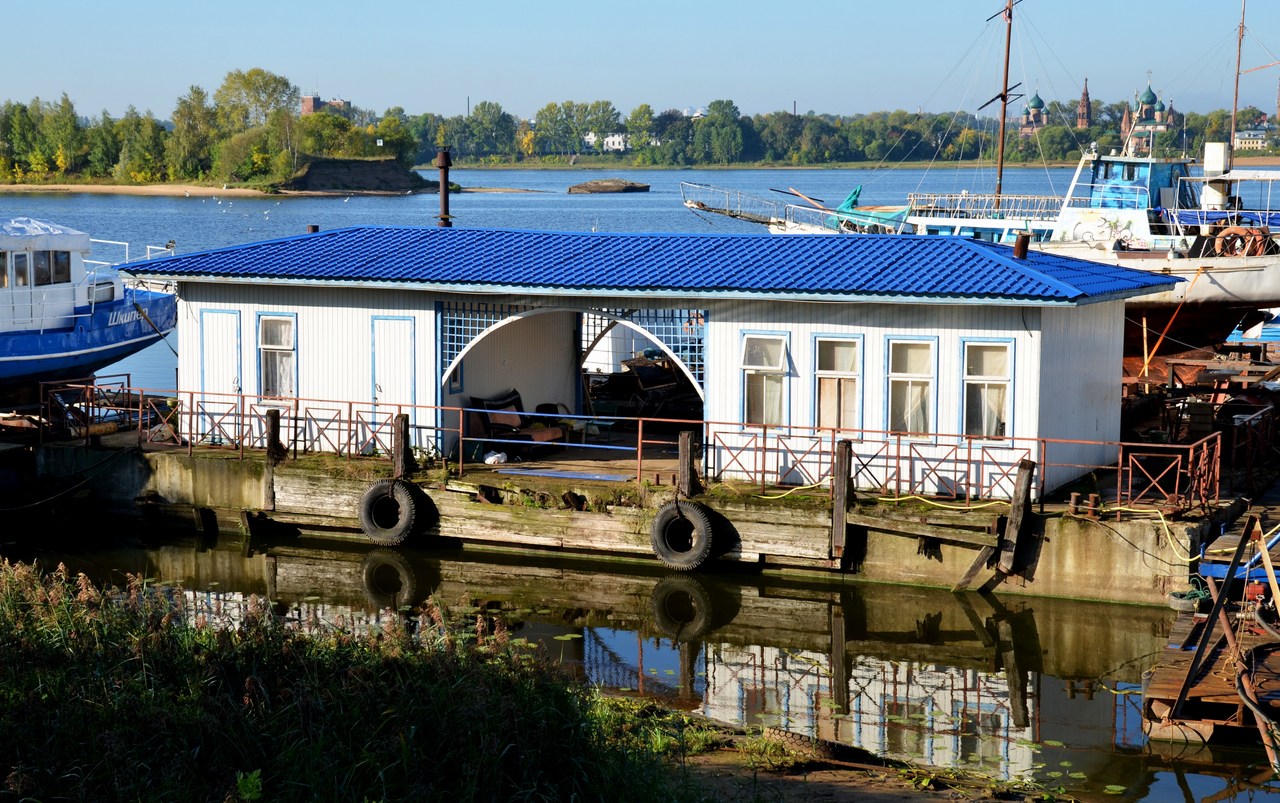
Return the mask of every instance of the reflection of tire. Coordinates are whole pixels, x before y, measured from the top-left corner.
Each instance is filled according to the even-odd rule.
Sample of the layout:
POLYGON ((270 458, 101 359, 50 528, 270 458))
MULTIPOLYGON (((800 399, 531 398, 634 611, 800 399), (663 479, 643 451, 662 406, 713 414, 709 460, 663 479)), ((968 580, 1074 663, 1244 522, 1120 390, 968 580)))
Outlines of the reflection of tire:
POLYGON ((713 614, 711 596, 707 589, 697 577, 685 574, 674 574, 659 580, 652 593, 652 610, 655 627, 663 635, 676 641, 689 641, 699 639, 709 630, 713 614))
POLYGON ((695 569, 702 565, 711 553, 713 537, 711 522, 707 511, 699 505, 687 502, 682 503, 672 502, 662 506, 651 525, 651 544, 656 557, 669 568, 685 571, 695 569))
POLYGON ((376 549, 368 554, 363 561, 362 568, 363 585, 369 602, 379 609, 397 609, 417 602, 417 581, 414 571, 405 557, 398 552, 388 549, 376 549))
POLYGON ((418 486, 401 479, 384 479, 373 483, 361 498, 358 508, 361 529, 373 543, 390 546, 399 544, 426 525, 432 506, 431 501, 418 486))

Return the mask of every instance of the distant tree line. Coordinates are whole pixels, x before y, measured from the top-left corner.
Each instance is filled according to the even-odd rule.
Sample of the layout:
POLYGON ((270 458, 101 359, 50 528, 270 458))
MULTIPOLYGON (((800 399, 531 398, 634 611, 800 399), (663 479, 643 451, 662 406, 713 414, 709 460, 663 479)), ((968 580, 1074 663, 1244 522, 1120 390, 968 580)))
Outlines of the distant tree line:
MULTIPOLYGON (((608 101, 547 103, 531 120, 517 118, 492 101, 480 102, 465 115, 409 114, 397 106, 379 115, 357 107, 326 107, 317 113, 301 115, 299 89, 284 77, 257 68, 230 72, 212 96, 196 85, 178 99, 168 122, 130 107, 119 120, 104 112, 97 118, 81 118, 65 93, 59 101, 5 102, 0 108, 0 183, 64 180, 110 181, 115 183, 206 182, 270 184, 288 180, 310 157, 392 158, 407 166, 431 163, 438 146, 448 145, 456 163, 513 164, 528 161, 568 161, 590 153, 635 166, 688 166, 748 164, 807 165, 989 159, 996 153, 997 121, 964 113, 944 114, 898 111, 850 115, 781 112, 744 116, 731 100, 714 100, 697 116, 673 109, 657 112, 644 103, 624 116, 608 101), (603 153, 605 139, 624 133, 624 150, 603 153)), ((1018 136, 1016 120, 1007 127, 1006 160, 1015 163, 1071 161, 1092 141, 1102 149, 1120 148, 1120 122, 1127 104, 1093 101, 1091 128, 1075 129, 1076 104, 1051 101, 1045 105, 1047 125, 1028 137, 1018 136)), ((1207 114, 1185 113, 1182 127, 1159 134, 1156 147, 1162 152, 1200 152, 1205 141, 1226 141, 1230 131, 1230 111, 1220 110, 1207 114)), ((1257 108, 1240 110, 1236 127, 1247 129, 1267 119, 1257 108)))

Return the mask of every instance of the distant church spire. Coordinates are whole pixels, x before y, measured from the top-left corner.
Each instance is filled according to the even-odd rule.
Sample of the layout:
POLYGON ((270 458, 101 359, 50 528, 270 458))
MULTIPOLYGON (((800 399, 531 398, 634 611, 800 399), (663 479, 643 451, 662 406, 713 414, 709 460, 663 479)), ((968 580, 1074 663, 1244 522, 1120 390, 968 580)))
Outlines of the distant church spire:
POLYGON ((1088 129, 1092 123, 1091 102, 1088 90, 1087 79, 1085 75, 1083 90, 1077 108, 1077 112, 1076 129, 1081 130, 1088 129))

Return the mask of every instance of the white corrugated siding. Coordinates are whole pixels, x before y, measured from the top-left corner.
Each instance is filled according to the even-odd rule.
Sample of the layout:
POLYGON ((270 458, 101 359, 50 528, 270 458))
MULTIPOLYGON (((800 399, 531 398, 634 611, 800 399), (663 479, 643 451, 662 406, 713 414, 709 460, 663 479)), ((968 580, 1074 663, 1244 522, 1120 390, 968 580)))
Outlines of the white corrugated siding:
MULTIPOLYGON (((1048 387, 1039 400, 1043 438, 1110 442, 1119 441, 1122 391, 1123 329, 1123 301, 1114 301, 1070 309, 1045 310, 1040 364, 1048 387)), ((1050 445, 1046 459, 1051 464, 1108 465, 1116 462, 1115 446, 1078 445, 1050 445)), ((1055 468, 1051 465, 1046 477, 1051 488, 1088 473, 1088 469, 1055 468)))
MULTIPOLYGON (((412 327, 412 345, 401 340, 386 344, 395 354, 385 358, 381 369, 385 376, 397 371, 395 363, 400 362, 398 387, 394 394, 405 398, 382 397, 380 404, 436 404, 435 301, 426 293, 305 288, 289 286, 182 283, 182 313, 179 317, 179 342, 203 343, 201 322, 208 312, 238 310, 240 351, 238 358, 241 391, 250 395, 260 392, 258 365, 258 319, 261 314, 295 315, 297 394, 301 398, 374 402, 374 318, 401 318, 400 335, 412 327)), ((179 383, 182 390, 203 390, 199 352, 183 350, 179 363, 179 383)), ((391 328, 382 330, 389 338, 391 328)))
MULTIPOLYGON (((744 418, 741 349, 745 333, 776 334, 787 338, 788 356, 784 417, 795 428, 813 427, 816 422, 815 337, 857 337, 861 345, 859 427, 864 430, 887 429, 887 345, 894 339, 923 340, 933 345, 932 430, 953 435, 963 431, 964 344, 973 340, 1011 343, 1013 355, 1008 435, 1028 439, 1042 437, 1114 441, 1118 437, 1122 302, 1056 309, 1020 308, 1010 306, 771 302, 766 300, 616 299, 564 298, 565 305, 583 309, 602 303, 612 308, 707 308, 705 355, 707 373, 705 418, 731 424, 744 418)), ((406 404, 469 406, 471 397, 491 396, 515 387, 529 411, 541 403, 559 403, 577 412, 582 390, 576 367, 579 339, 576 312, 559 310, 520 315, 492 328, 464 354, 461 393, 441 391, 435 304, 441 298, 421 291, 347 290, 261 285, 182 284, 181 342, 201 343, 203 312, 239 310, 239 375, 244 393, 258 393, 257 326, 259 313, 296 314, 298 395, 311 398, 406 404)), ((874 482, 902 471, 947 493, 1006 484, 995 467, 980 479, 937 468, 952 447, 942 442, 913 441, 897 445, 898 457, 869 459, 863 469, 874 482)), ((816 481, 830 468, 807 454, 813 434, 799 431, 770 469, 789 482, 816 481)), ((179 380, 184 390, 198 390, 209 346, 182 352, 179 380)), ((1027 448, 995 439, 976 447, 990 452, 993 465, 1015 463, 1027 448)), ((1085 448, 1076 453, 1050 455, 1058 462, 1103 460, 1105 449, 1085 448)), ((546 298, 495 297, 484 300, 496 304, 548 303, 546 298)), ((733 473, 732 458, 713 452, 711 469, 733 473)), ((753 431, 736 428, 731 450, 749 442, 753 431)))
POLYGON ((963 344, 968 340, 1006 341, 1013 344, 1012 435, 1034 438, 1038 426, 1039 376, 1036 370, 1039 313, 1038 309, 972 305, 782 304, 742 302, 711 304, 707 330, 707 363, 716 380, 709 383, 706 414, 710 420, 739 421, 742 417, 740 362, 744 332, 785 334, 789 340, 790 367, 786 395, 789 421, 802 425, 815 425, 815 337, 861 336, 862 348, 862 429, 886 429, 887 396, 886 367, 888 344, 891 339, 924 339, 934 344, 936 366, 934 429, 946 433, 962 432, 963 344))

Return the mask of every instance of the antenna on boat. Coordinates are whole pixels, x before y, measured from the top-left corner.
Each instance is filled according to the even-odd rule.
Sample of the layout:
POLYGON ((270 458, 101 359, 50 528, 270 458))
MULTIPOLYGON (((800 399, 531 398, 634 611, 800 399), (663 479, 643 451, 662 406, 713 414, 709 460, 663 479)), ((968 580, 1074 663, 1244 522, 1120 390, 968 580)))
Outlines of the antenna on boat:
POLYGON ((978 112, 998 99, 1001 103, 997 157, 997 169, 994 198, 994 208, 999 210, 1001 198, 1006 129, 1007 107, 1011 91, 1019 87, 1020 83, 1010 87, 1008 83, 1013 9, 1022 0, 1006 0, 1005 8, 987 18, 987 23, 999 16, 1003 16, 1006 26, 1002 87, 1001 92, 978 108, 978 112))

